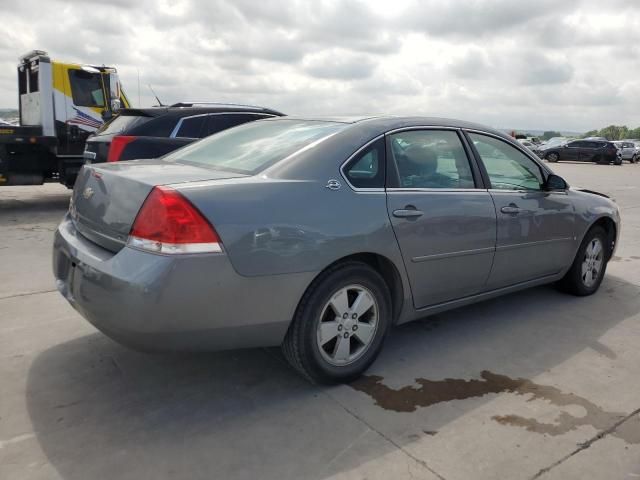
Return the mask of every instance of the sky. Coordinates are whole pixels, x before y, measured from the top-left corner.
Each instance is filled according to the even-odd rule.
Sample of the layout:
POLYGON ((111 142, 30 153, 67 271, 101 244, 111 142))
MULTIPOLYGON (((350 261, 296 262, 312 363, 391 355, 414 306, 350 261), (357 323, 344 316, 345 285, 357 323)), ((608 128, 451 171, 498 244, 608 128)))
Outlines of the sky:
POLYGON ((545 130, 584 131, 614 124, 640 127, 640 0, 447 0, 69 0, 0 0, 0 7, 5 4, 0 22, 0 107, 17 107, 16 67, 19 56, 33 49, 47 50, 53 59, 116 66, 127 94, 136 106, 151 106, 155 101, 146 85, 150 84, 163 102, 194 101, 230 102, 266 106, 294 115, 348 115, 379 114, 440 116, 474 121, 498 127, 545 130))

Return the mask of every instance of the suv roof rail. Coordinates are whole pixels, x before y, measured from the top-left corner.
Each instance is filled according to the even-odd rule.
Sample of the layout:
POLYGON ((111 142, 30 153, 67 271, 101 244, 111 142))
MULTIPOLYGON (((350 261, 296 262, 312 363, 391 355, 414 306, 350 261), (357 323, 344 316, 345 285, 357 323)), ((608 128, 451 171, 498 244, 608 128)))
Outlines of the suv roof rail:
POLYGON ((250 105, 238 104, 231 103, 211 102, 179 102, 174 104, 170 105, 170 107, 205 107, 212 106, 227 107, 240 108, 251 109, 268 110, 264 107, 254 106, 250 105))

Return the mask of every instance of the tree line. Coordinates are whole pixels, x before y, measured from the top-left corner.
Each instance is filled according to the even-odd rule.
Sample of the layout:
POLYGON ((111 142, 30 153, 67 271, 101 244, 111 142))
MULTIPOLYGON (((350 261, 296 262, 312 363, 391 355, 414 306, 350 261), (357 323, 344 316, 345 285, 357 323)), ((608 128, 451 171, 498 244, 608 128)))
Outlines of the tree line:
POLYGON ((603 137, 609 140, 636 139, 640 139, 640 127, 634 129, 630 129, 626 126, 611 125, 598 130, 593 130, 585 133, 583 137, 603 137))

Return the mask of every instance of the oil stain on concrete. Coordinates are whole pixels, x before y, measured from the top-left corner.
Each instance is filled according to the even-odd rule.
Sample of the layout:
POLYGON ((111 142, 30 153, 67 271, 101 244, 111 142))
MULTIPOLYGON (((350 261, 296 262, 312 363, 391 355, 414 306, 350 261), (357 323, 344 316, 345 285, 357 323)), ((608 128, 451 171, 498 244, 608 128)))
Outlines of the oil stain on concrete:
MULTIPOLYGON (((544 423, 532 418, 528 418, 517 415, 499 415, 491 418, 501 424, 520 427, 532 432, 551 435, 561 435, 582 426, 591 426, 600 432, 609 428, 628 414, 607 411, 585 398, 572 393, 566 393, 554 386, 538 384, 524 378, 511 378, 507 376, 493 373, 485 370, 481 372, 481 379, 455 379, 431 380, 420 378, 416 379, 417 387, 412 385, 396 389, 386 386, 380 376, 364 376, 352 383, 351 387, 372 397, 377 405, 387 410, 399 412, 413 412, 419 407, 428 407, 439 403, 480 397, 489 394, 509 393, 528 396, 527 401, 543 400, 559 407, 580 406, 587 412, 582 416, 575 416, 565 411, 560 411, 554 423, 544 423)), ((640 420, 637 416, 623 423, 610 434, 629 443, 640 444, 640 420)))

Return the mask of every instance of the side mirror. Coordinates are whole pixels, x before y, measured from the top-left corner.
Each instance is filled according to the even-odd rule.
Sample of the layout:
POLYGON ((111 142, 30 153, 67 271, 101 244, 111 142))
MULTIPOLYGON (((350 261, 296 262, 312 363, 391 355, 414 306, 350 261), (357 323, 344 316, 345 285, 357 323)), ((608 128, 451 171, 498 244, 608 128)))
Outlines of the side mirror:
POLYGON ((564 191, 568 189, 568 185, 566 181, 561 177, 555 174, 550 174, 547 178, 544 187, 544 191, 564 191))

